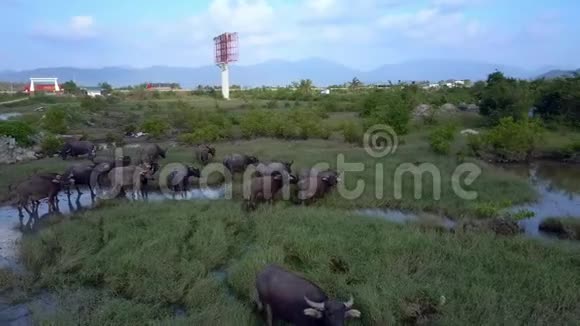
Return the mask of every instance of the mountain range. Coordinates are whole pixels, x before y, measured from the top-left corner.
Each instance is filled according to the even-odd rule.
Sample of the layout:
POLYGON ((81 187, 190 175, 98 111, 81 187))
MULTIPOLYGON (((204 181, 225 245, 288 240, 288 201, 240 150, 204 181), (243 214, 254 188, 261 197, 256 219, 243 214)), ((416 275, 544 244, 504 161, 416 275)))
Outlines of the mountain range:
POLYGON ((548 79, 557 78, 564 78, 573 77, 576 75, 580 75, 580 69, 576 70, 561 70, 555 69, 557 70, 552 70, 537 77, 540 78, 544 78, 548 79))
MULTIPOLYGON (((437 81, 451 79, 460 79, 481 80, 486 78, 488 74, 498 70, 509 76, 519 78, 534 78, 555 67, 546 67, 536 70, 525 69, 512 66, 468 61, 450 60, 426 60, 412 61, 396 64, 388 64, 369 71, 357 70, 325 59, 314 58, 297 61, 274 60, 254 65, 230 65, 230 83, 245 86, 284 86, 301 79, 312 79, 315 85, 322 86, 345 83, 356 77, 364 83, 380 83, 417 80, 437 81)), ((0 71, 0 81, 15 82, 25 82, 31 77, 57 77, 61 81, 74 80, 78 85, 93 86, 105 81, 117 87, 150 82, 177 82, 183 87, 192 87, 198 85, 218 85, 221 81, 218 67, 208 65, 199 67, 179 67, 155 66, 144 68, 115 67, 95 68, 78 68, 66 67, 46 68, 18 71, 0 71)))

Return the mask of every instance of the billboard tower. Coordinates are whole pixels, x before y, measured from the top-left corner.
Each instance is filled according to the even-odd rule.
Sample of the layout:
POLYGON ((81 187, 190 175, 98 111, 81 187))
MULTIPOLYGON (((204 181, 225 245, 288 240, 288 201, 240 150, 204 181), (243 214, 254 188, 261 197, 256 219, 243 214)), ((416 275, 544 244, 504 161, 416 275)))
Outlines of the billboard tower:
POLYGON ((238 60, 238 33, 224 33, 214 38, 215 50, 215 63, 221 70, 222 94, 224 99, 229 99, 229 69, 228 67, 229 63, 234 62, 238 60))

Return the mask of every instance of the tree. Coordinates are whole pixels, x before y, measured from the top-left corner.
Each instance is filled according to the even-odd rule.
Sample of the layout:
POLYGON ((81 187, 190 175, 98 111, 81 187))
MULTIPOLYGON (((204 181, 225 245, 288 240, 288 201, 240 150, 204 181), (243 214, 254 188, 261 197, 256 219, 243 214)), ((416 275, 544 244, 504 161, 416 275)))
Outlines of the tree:
POLYGON ((349 84, 349 88, 353 89, 357 89, 363 86, 363 83, 356 77, 355 76, 349 84))
POLYGON ((74 81, 68 81, 64 83, 62 87, 65 94, 68 94, 75 95, 80 93, 80 90, 74 81))
POLYGON ((102 90, 102 94, 106 96, 111 94, 113 90, 112 86, 109 83, 105 82, 101 82, 103 83, 99 83, 99 86, 102 90))
POLYGON ((312 80, 308 79, 303 79, 299 81, 301 82, 293 82, 292 85, 296 90, 296 92, 299 97, 308 99, 312 96, 313 88, 314 88, 312 80))
POLYGON ((481 114, 488 117, 493 124, 497 124, 503 117, 511 117, 516 121, 521 119, 526 116, 529 109, 532 103, 532 99, 529 92, 529 84, 512 78, 506 78, 501 72, 497 71, 488 76, 487 83, 481 94, 480 101, 480 110, 481 114))

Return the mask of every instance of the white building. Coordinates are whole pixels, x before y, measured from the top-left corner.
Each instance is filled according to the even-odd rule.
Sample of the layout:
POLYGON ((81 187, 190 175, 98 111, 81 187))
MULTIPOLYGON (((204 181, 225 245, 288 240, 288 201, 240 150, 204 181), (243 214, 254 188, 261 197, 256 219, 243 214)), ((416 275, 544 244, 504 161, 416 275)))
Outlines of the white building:
POLYGON ((99 87, 85 87, 81 89, 87 96, 92 97, 102 96, 102 92, 103 90, 99 87))

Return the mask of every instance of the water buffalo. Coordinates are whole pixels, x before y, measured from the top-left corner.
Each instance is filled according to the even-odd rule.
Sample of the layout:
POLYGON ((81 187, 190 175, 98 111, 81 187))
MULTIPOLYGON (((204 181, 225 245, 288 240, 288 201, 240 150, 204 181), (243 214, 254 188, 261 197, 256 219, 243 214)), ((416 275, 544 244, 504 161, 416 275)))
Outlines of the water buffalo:
POLYGON ((240 154, 232 154, 224 159, 223 164, 231 173, 243 173, 249 165, 257 164, 260 161, 256 157, 240 154))
POLYGON ((302 175, 300 180, 298 183, 298 199, 300 203, 309 203, 317 199, 322 198, 334 188, 341 179, 336 171, 328 170, 326 171, 312 171, 305 175, 302 175))
POLYGON ((260 176, 252 178, 250 185, 249 194, 245 194, 246 196, 243 207, 247 210, 254 210, 259 202, 273 202, 274 198, 277 194, 285 185, 285 181, 289 184, 297 183, 297 178, 291 174, 276 172, 272 175, 260 176))
POLYGON ((127 166, 131 165, 131 157, 126 155, 125 156, 113 159, 101 158, 93 158, 92 161, 96 165, 106 164, 108 167, 109 165, 112 170, 112 168, 117 167, 127 166))
POLYGON ((154 173, 159 169, 159 162, 161 158, 166 158, 166 150, 162 149, 159 145, 155 144, 145 144, 141 149, 139 155, 139 159, 140 163, 145 163, 149 164, 153 167, 154 173))
POLYGON ((49 209, 58 210, 56 198, 63 186, 67 186, 74 183, 74 179, 66 178, 60 174, 54 173, 43 173, 31 177, 17 185, 14 190, 17 196, 17 203, 20 217, 22 223, 22 208, 31 216, 38 214, 38 207, 41 200, 46 198, 48 201, 49 209), (27 206, 30 201, 31 207, 30 211, 27 206))
POLYGON ((195 159, 199 161, 202 165, 207 165, 213 158, 216 154, 216 151, 214 147, 210 145, 206 144, 200 144, 202 145, 198 145, 194 152, 195 159))
POLYGON ((189 178, 193 176, 199 178, 200 176, 200 170, 191 166, 187 166, 186 171, 180 170, 176 170, 169 173, 167 177, 167 184, 168 188, 175 192, 180 192, 188 190, 189 178))
MULTIPOLYGON (((85 163, 75 164, 71 166, 65 171, 64 176, 75 180, 75 185, 78 195, 82 195, 79 186, 81 185, 88 186, 91 194, 94 198, 94 194, 91 182, 91 177, 96 166, 96 164, 91 162, 92 163, 85 163)), ((70 197, 70 190, 67 189, 67 193, 70 197)), ((108 168, 108 166, 105 167, 108 168)))
POLYGON ((348 302, 342 302, 330 299, 322 289, 312 282, 277 265, 269 265, 259 272, 256 278, 256 287, 258 298, 257 303, 259 310, 266 310, 268 326, 272 326, 276 321, 281 320, 297 325, 343 326, 347 318, 360 318, 361 314, 359 310, 352 309, 353 303, 352 296, 348 302))
POLYGON ((76 157, 82 155, 88 155, 88 158, 91 159, 95 157, 96 153, 96 146, 92 142, 88 141, 72 141, 64 144, 60 152, 60 156, 61 156, 63 160, 66 160, 68 156, 76 157))
POLYGON ((120 167, 113 168, 108 174, 108 178, 110 183, 112 192, 118 196, 124 196, 127 189, 133 189, 133 199, 137 191, 139 191, 142 197, 146 197, 145 186, 148 180, 153 180, 153 173, 150 165, 144 164, 145 165, 120 167))
POLYGON ((279 162, 275 161, 273 162, 261 162, 256 165, 256 174, 259 176, 264 176, 271 175, 276 172, 282 172, 284 171, 288 173, 292 173, 291 167, 294 161, 284 162, 279 162))

